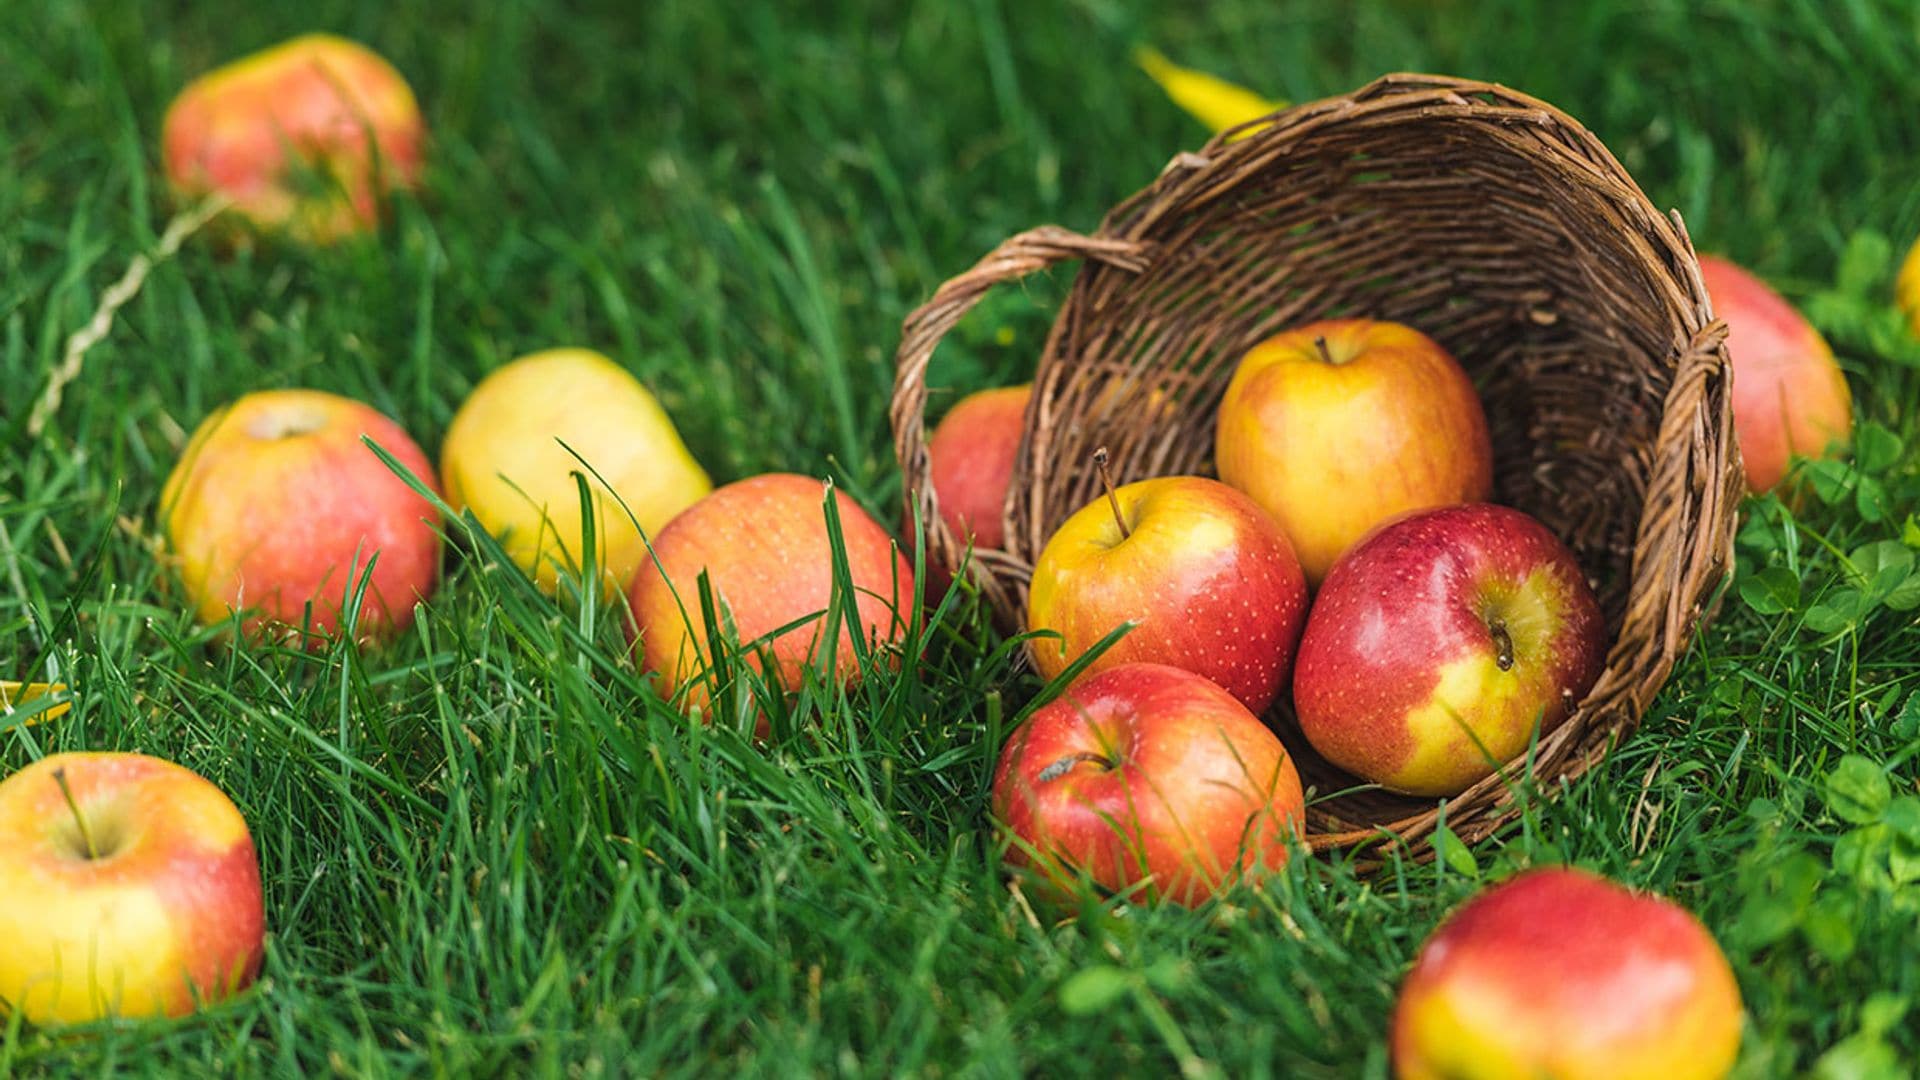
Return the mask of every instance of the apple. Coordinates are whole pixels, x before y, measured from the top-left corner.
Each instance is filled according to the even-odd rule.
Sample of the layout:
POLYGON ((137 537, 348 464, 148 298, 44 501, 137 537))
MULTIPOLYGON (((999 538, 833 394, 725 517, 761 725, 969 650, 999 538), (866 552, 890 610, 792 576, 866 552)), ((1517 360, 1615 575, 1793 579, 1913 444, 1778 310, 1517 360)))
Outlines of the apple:
POLYGON ((1741 1037, 1741 998, 1729 964, 1710 934, 1688 911, 1665 899, 1641 895, 1593 874, 1569 868, 1528 871, 1479 894, 1456 910, 1426 942, 1401 988, 1392 1023, 1391 1044, 1396 1074, 1403 1080, 1441 1080, 1453 1077, 1578 1080, 1715 1080, 1731 1071, 1741 1037))
POLYGON ((1785 299, 1752 274, 1722 258, 1702 255, 1699 260, 1703 279, 1716 313, 1727 322, 1735 430, 1750 491, 1768 492, 1787 476, 1793 456, 1827 456, 1845 451, 1853 427, 1849 387, 1826 341, 1785 299))
POLYGON ((1905 312, 1914 335, 1920 336, 1920 240, 1916 240, 1906 256, 1896 281, 1895 296, 1898 306, 1905 312))
POLYGON ((1328 760, 1362 779, 1415 796, 1455 795, 1526 750, 1536 728, 1544 735, 1562 722, 1595 681, 1603 666, 1608 633, 1597 601, 1572 553, 1543 525, 1518 510, 1489 504, 1470 504, 1418 512, 1383 526, 1340 559, 1317 595, 1296 656, 1293 689, 1298 722, 1305 737, 1328 760))
POLYGON ((1283 333, 1254 347, 1240 362, 1221 402, 1216 433, 1216 465, 1220 479, 1248 494, 1277 520, 1292 542, 1309 582, 1317 585, 1344 551, 1380 522, 1413 510, 1487 499, 1491 493, 1492 454, 1485 414, 1467 374, 1444 348, 1417 330, 1390 322, 1352 319, 1317 322, 1283 333))
POLYGON ((327 34, 308 34, 238 60, 195 79, 177 96, 164 118, 162 142, 166 176, 177 195, 190 201, 217 194, 232 200, 232 210, 257 227, 319 244, 376 227, 384 195, 393 190, 414 188, 422 168, 425 128, 414 95, 403 77, 384 59, 357 43, 327 34))
POLYGON ((454 416, 442 446, 442 481, 451 507, 471 511, 482 527, 500 537, 507 554, 549 593, 556 591, 561 574, 577 572, 584 557, 583 525, 576 472, 586 477, 592 495, 596 556, 609 591, 624 593, 648 553, 642 532, 651 535, 712 490, 708 476, 691 455, 665 411, 646 387, 611 359, 588 349, 566 348, 531 353, 501 367, 480 381, 454 416))
POLYGON ((0 1016, 15 1010, 28 1022, 44 1026, 103 1019, 185 1015, 199 1004, 216 1002, 253 983, 262 962, 264 928, 262 886, 255 847, 243 816, 217 787, 180 765, 133 753, 68 753, 46 757, 0 782, 0 941, 0 1016))
POLYGON ((1020 444, 1031 385, 982 390, 966 397, 952 407, 936 427, 930 439, 931 481, 943 523, 963 545, 969 537, 979 549, 1000 549, 1004 543, 1004 512, 1008 487, 1020 444))
POLYGON ((991 791, 995 815, 1012 834, 1006 857, 1012 865, 1034 869, 1051 889, 1070 889, 1081 873, 1104 890, 1120 894, 1143 886, 1148 894, 1190 907, 1212 896, 1244 875, 1283 866, 1304 815, 1303 791, 1294 765, 1276 736, 1239 701, 1207 679, 1179 668, 1136 662, 1081 678, 1016 729, 1000 753, 991 791))
POLYGON ((832 556, 824 507, 829 489, 837 507, 860 626, 841 626, 834 652, 834 674, 849 681, 860 674, 851 633, 874 645, 898 641, 909 623, 916 590, 911 567, 886 531, 852 499, 816 479, 792 474, 766 474, 723 486, 675 517, 653 540, 654 556, 636 574, 629 597, 642 668, 655 674, 657 691, 670 700, 685 690, 681 703, 690 709, 705 707, 710 658, 697 582, 705 571, 717 603, 743 646, 771 636, 770 648, 777 670, 765 673, 756 647, 743 650, 742 660, 790 692, 801 688, 807 667, 819 664, 832 643, 821 634, 832 592, 832 556))
MULTIPOLYGON (((1051 679, 1122 623, 1136 624, 1087 669, 1091 673, 1137 662, 1161 662, 1212 679, 1256 714, 1266 711, 1286 681, 1307 609, 1306 580, 1286 536, 1252 499, 1220 482, 1200 477, 1164 477, 1127 484, 1075 512, 1054 532, 1035 563, 1028 596, 1028 629, 1057 631, 1059 638, 1035 637, 1029 647, 1040 675, 1051 679)), ((1104 454, 1096 458, 1104 473, 1104 454)))
POLYGON ((432 505, 392 472, 361 440, 367 435, 422 481, 431 484, 432 470, 421 450, 396 423, 365 404, 318 390, 280 390, 249 393, 202 422, 163 488, 159 512, 171 558, 202 621, 212 626, 245 611, 247 631, 299 636, 304 627, 311 645, 337 631, 343 610, 363 576, 369 578, 356 632, 367 639, 385 638, 412 624, 414 603, 430 595, 436 583, 441 544, 432 505))

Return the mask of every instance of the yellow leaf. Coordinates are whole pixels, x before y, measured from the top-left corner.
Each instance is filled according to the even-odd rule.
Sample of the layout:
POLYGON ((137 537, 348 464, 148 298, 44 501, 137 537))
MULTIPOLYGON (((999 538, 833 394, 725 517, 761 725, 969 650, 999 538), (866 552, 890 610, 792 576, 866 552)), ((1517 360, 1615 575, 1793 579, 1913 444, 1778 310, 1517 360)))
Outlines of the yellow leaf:
MULTIPOLYGON (((0 680, 0 720, 15 708, 44 695, 64 692, 68 688, 62 683, 25 683, 0 680)), ((26 721, 29 725, 61 716, 71 709, 71 701, 65 701, 54 705, 26 721)))
POLYGON ((1141 46, 1135 50, 1134 60, 1163 90, 1174 103, 1216 132, 1268 115, 1285 107, 1285 102, 1268 99, 1251 90, 1209 74, 1179 66, 1151 47, 1141 46))

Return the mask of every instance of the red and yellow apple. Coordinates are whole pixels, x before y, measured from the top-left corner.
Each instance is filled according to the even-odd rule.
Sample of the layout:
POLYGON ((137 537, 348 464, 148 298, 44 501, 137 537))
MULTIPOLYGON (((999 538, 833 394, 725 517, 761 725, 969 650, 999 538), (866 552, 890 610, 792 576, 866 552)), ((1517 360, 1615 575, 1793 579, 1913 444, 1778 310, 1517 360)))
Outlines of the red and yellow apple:
POLYGON ((1794 456, 1817 457, 1843 453, 1852 435, 1851 391, 1827 343, 1792 305, 1758 278, 1723 258, 1700 256, 1702 276, 1716 313, 1729 324, 1728 348, 1732 367, 1732 402, 1736 435, 1751 492, 1768 492, 1785 479, 1794 456))
POLYGON ((250 393, 204 420, 163 488, 159 513, 172 560, 201 621, 215 625, 242 611, 249 632, 333 634, 362 576, 369 578, 355 633, 363 638, 380 639, 412 624, 415 603, 431 594, 437 578, 441 543, 432 506, 386 466, 361 440, 367 435, 424 483, 431 484, 432 470, 421 450, 396 423, 365 404, 318 390, 280 390, 250 393))
POLYGON ((1304 795, 1294 765, 1276 736, 1237 700, 1209 680, 1178 668, 1142 663, 1116 667, 1076 681, 1061 697, 1040 708, 1012 734, 999 756, 992 793, 995 814, 1011 833, 1006 859, 1015 866, 1032 868, 1050 889, 1069 890, 1081 875, 1114 894, 1145 887, 1148 895, 1190 906, 1209 898, 1243 876, 1283 866, 1304 815, 1304 795))
POLYGON ((1743 1006, 1729 963, 1709 933, 1689 912, 1661 898, 1636 894, 1603 878, 1571 868, 1530 871, 1481 893, 1455 911, 1428 940, 1402 986, 1392 1024, 1392 1056, 1400 1080, 1445 1080, 1467 1076, 1489 1080, 1715 1080, 1729 1074, 1739 1047, 1743 1006))
POLYGON ((936 427, 930 439, 931 481, 942 521, 962 545, 970 538, 979 549, 999 549, 1004 543, 1003 513, 1009 484, 1021 440, 1026 407, 1031 393, 1030 384, 982 391, 967 396, 951 408, 936 427))
POLYGON ((260 228, 283 231, 297 239, 323 243, 377 226, 383 198, 390 191, 415 187, 422 166, 425 129, 414 95, 403 77, 384 59, 357 43, 326 34, 308 34, 238 60, 193 80, 176 98, 163 121, 163 155, 167 178, 178 195, 189 200, 217 194, 232 201, 232 210, 260 228))
POLYGON ((499 537, 508 555, 551 594, 563 573, 577 573, 584 556, 584 527, 575 472, 586 478, 592 498, 596 555, 609 590, 624 593, 647 554, 646 539, 711 491, 711 480, 689 452, 667 414, 647 388, 611 359, 587 349, 567 348, 533 353, 495 370, 476 386, 452 419, 441 449, 442 482, 452 508, 471 511, 481 526, 499 537))
POLYGON ((1455 795, 1525 751, 1535 732, 1548 733, 1565 719, 1602 670, 1607 641, 1602 612, 1575 558, 1546 527, 1518 510, 1489 504, 1469 504, 1414 513, 1380 528, 1336 562, 1314 602, 1295 662, 1294 703, 1301 731, 1325 758, 1362 779, 1417 796, 1455 795))
POLYGON ((1319 584, 1339 555, 1379 523, 1412 510, 1487 499, 1491 491, 1492 447, 1482 406, 1464 370, 1442 346, 1415 330, 1392 322, 1335 319, 1299 327, 1259 344, 1242 359, 1221 401, 1216 438, 1216 464, 1221 480, 1247 493, 1276 519, 1290 539, 1311 584, 1319 584))
POLYGON ((1200 477, 1164 477, 1127 484, 1075 512, 1055 532, 1035 563, 1028 598, 1028 629, 1059 634, 1033 638, 1030 647, 1037 671, 1050 680, 1123 622, 1136 624, 1087 669, 1093 673, 1136 662, 1168 664, 1211 679, 1255 713, 1264 713, 1286 681, 1307 609, 1306 581, 1285 534, 1249 497, 1221 483, 1200 477))
POLYGON ((821 480, 792 474, 768 474, 724 485, 674 518, 654 539, 655 560, 647 560, 635 575, 630 600, 642 668, 655 674, 657 690, 669 699, 685 690, 682 701, 688 708, 705 707, 711 658, 697 582, 704 571, 725 621, 745 646, 767 639, 777 671, 764 672, 756 648, 747 649, 741 659, 790 692, 802 687, 807 668, 819 665, 831 647, 835 675, 848 680, 860 674, 851 634, 877 645, 899 640, 910 621, 915 589, 911 567, 886 531, 852 499, 833 488, 859 618, 857 627, 841 624, 837 645, 822 632, 833 590, 832 553, 824 514, 828 488, 821 480))
POLYGON ((241 813, 217 787, 183 767, 143 755, 127 753, 74 753, 49 756, 0 782, 0 942, 0 1016, 13 1009, 40 1026, 102 1019, 183 1015, 252 984, 262 962, 264 926, 261 878, 254 844, 241 813))

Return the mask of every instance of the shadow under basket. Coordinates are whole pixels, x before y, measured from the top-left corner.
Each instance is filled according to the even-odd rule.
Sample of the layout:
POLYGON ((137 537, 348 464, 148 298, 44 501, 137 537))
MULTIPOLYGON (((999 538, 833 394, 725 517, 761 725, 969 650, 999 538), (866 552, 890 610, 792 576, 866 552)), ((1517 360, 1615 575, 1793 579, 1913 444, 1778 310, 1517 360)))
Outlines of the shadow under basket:
MULTIPOLYGON (((910 511, 925 524, 929 562, 956 569, 967 547, 941 523, 926 441, 927 368, 939 342, 990 288, 1069 259, 1083 262, 1043 347, 1004 515, 1005 549, 975 551, 970 570, 1006 630, 1020 630, 1032 564, 1056 526, 1099 493, 1092 451, 1107 446, 1116 483, 1175 474, 1211 475, 1216 411, 1234 367, 1250 347, 1284 329, 1322 318, 1360 316, 1404 322, 1434 337, 1463 363, 1483 397, 1494 447, 1495 500, 1534 514, 1570 545, 1599 594, 1611 641, 1603 674, 1567 721, 1538 742, 1532 777, 1544 793, 1582 772, 1632 729, 1668 676, 1728 567, 1742 480, 1732 427, 1725 323, 1715 320, 1681 219, 1659 213, 1606 148, 1580 124, 1548 104, 1494 84, 1404 73, 1240 127, 1174 159, 1154 183, 1110 212, 1091 237, 1049 225, 1011 237, 905 320, 890 417, 910 511)), ((1370 790, 1329 797, 1358 783, 1314 754, 1282 705, 1269 716, 1313 792, 1306 835, 1316 851, 1398 839, 1413 857, 1427 857, 1441 803, 1370 790)), ((1469 843, 1490 834, 1516 814, 1510 786, 1524 761, 1445 802, 1447 826, 1469 843)))

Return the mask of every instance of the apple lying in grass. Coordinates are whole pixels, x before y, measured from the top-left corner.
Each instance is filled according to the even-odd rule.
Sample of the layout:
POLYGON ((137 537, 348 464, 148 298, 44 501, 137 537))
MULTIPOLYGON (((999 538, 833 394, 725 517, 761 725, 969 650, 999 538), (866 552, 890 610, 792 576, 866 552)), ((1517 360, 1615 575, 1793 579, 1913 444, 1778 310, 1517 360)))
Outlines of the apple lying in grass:
POLYGON ((1226 485, 1201 477, 1166 477, 1124 485, 1076 512, 1060 526, 1035 562, 1028 598, 1028 629, 1057 631, 1059 637, 1035 637, 1030 646, 1037 671, 1050 680, 1123 622, 1136 624, 1087 670, 1101 671, 1136 662, 1164 663, 1210 678, 1257 714, 1265 711, 1286 681, 1307 608, 1306 582, 1285 534, 1251 499, 1226 485))
POLYGON ((1171 666, 1127 664, 1079 680, 1016 729, 1001 752, 993 783, 994 813, 1012 834, 1006 856, 1013 865, 1031 868, 1052 889, 1070 889, 1081 876, 1115 894, 1144 886, 1146 894, 1184 905, 1198 904, 1247 874, 1283 866, 1304 813, 1303 791, 1293 763, 1275 735, 1238 701, 1207 679, 1171 666))
POLYGON ((941 420, 930 438, 931 480, 942 521, 962 545, 970 538, 979 549, 1000 549, 1004 543, 1003 513, 1009 484, 1022 436, 1025 412, 1031 392, 1030 384, 975 392, 959 401, 941 420))
POLYGON ((1301 731, 1325 758, 1356 776, 1404 793, 1422 796, 1454 795, 1525 751, 1536 729, 1546 734, 1563 721, 1601 672, 1608 641, 1597 600, 1573 556, 1545 526, 1519 511, 1486 503, 1422 511, 1384 526, 1347 553, 1333 568, 1314 602, 1295 662, 1294 702, 1301 731))
POLYGON ((482 527, 499 537, 508 555, 551 594, 563 573, 578 573, 585 553, 580 497, 573 473, 583 474, 591 490, 596 554, 608 590, 623 592, 648 554, 642 532, 652 535, 712 489, 707 474, 691 456, 668 415, 644 385, 607 357, 586 349, 554 349, 525 356, 492 372, 476 386, 452 419, 441 449, 442 482, 451 507, 471 511, 482 527))
POLYGON ((1896 303, 1905 312, 1914 335, 1920 338, 1920 240, 1916 240, 1906 256, 1896 281, 1895 292, 1896 303))
POLYGON ((368 581, 355 632, 366 639, 384 638, 412 623, 415 602, 429 596, 436 582, 441 544, 431 504, 391 470, 362 441, 363 434, 381 447, 424 484, 431 484, 431 468, 421 450, 396 423, 363 403, 310 389, 250 393, 203 421, 163 489, 159 511, 173 562, 202 621, 212 625, 244 611, 248 631, 272 634, 308 632, 310 644, 336 631, 363 577, 368 581))
POLYGON ((178 95, 164 119, 162 141, 166 174, 175 192, 190 200, 216 193, 232 201, 232 211, 265 230, 282 230, 296 239, 323 243, 376 226, 385 194, 415 186, 421 169, 425 129, 415 98, 404 78, 388 62, 359 44, 326 34, 308 34, 235 61, 195 80, 178 95))
POLYGON ((801 688, 808 666, 819 666, 832 649, 832 670, 843 679, 857 678, 860 669, 851 634, 877 647, 900 639, 910 620, 915 591, 912 569, 885 530, 852 499, 833 489, 860 625, 841 624, 837 643, 822 632, 833 589, 832 553, 825 513, 828 487, 819 480, 792 474, 767 474, 723 486, 678 515, 654 538, 654 556, 636 573, 629 599, 644 670, 656 673, 656 689, 668 699, 685 690, 683 705, 705 707, 712 656, 697 583, 702 571, 708 576, 721 620, 748 649, 742 661, 764 673, 756 642, 771 635, 770 648, 776 670, 767 673, 770 682, 791 691, 801 688))
POLYGON ((1728 348, 1733 372, 1732 401, 1736 434, 1750 490, 1759 493, 1771 490, 1786 477, 1794 456, 1819 457, 1843 452, 1851 438, 1852 412, 1849 387, 1826 341, 1784 298, 1746 270, 1720 257, 1701 256, 1701 272, 1716 313, 1729 324, 1728 348))
POLYGON ((252 984, 262 962, 264 929, 262 887, 255 847, 242 815, 217 787, 179 765, 132 753, 74 753, 49 756, 0 782, 0 942, 0 1017, 12 1009, 39 1026, 101 1019, 183 1015, 252 984))
POLYGON ((1637 895, 1603 878, 1575 869, 1530 871, 1485 891, 1459 908, 1430 936, 1402 987, 1392 1023, 1392 1055, 1401 1080, 1444 1080, 1457 1077, 1576 1080, 1713 1080, 1729 1073, 1739 1047, 1742 1005, 1732 971, 1715 941, 1689 912, 1659 897, 1637 895))
POLYGON ((1342 553, 1378 523, 1411 510, 1487 499, 1491 490, 1491 446, 1483 408, 1464 370, 1444 348, 1418 331, 1392 322, 1333 320, 1306 325, 1263 342, 1243 357, 1222 399, 1216 435, 1216 464, 1221 480, 1247 493, 1276 519, 1291 540, 1310 583, 1318 584, 1342 553))

